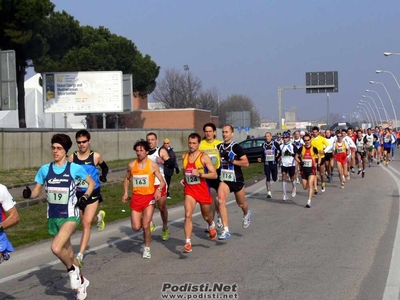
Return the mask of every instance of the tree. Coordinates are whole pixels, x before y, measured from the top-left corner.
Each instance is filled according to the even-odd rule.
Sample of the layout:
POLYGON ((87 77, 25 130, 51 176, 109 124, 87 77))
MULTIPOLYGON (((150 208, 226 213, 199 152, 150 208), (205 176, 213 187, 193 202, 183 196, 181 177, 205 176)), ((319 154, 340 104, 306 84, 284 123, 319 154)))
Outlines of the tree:
POLYGON ((232 94, 225 100, 221 102, 219 109, 219 120, 220 124, 226 124, 226 118, 227 112, 242 111, 250 111, 250 123, 251 127, 259 127, 260 125, 261 116, 259 110, 257 110, 252 99, 247 96, 235 94, 232 94))
POLYGON ((219 112, 219 93, 216 87, 212 87, 212 88, 203 92, 201 92, 197 98, 197 107, 202 109, 209 110, 210 110, 212 115, 214 116, 218 116, 219 112))
POLYGON ((20 0, 16 1, 0 0, 0 49, 5 50, 14 50, 16 54, 16 68, 18 96, 18 106, 19 128, 26 128, 25 111, 25 102, 24 79, 27 67, 32 66, 32 60, 41 57, 49 49, 45 39, 42 34, 44 32, 46 19, 54 9, 54 4, 49 0, 20 0))
POLYGON ((166 69, 164 78, 158 83, 154 92, 153 99, 157 102, 161 102, 165 108, 197 108, 197 98, 200 94, 202 88, 202 84, 201 80, 193 76, 189 70, 183 73, 175 69, 166 69))

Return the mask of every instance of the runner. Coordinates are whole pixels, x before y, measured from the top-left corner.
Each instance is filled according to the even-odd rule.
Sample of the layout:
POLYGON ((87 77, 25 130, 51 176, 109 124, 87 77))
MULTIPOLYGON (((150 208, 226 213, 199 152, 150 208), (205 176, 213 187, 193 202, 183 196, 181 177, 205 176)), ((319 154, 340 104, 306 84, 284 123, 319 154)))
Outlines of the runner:
MULTIPOLYGON (((298 130, 294 132, 293 145, 294 145, 296 149, 296 153, 298 152, 300 148, 304 145, 304 141, 302 139, 301 134, 299 130, 298 130)), ((300 169, 297 160, 295 160, 295 168, 296 184, 300 184, 300 177, 301 179, 300 169)))
MULTIPOLYGON (((319 173, 320 173, 321 181, 321 192, 325 192, 325 156, 324 149, 329 146, 329 144, 325 138, 319 134, 319 129, 316 125, 312 130, 312 134, 311 145, 312 146, 318 149, 321 159, 320 165, 319 166, 317 165, 319 173)), ((315 178, 315 184, 314 193, 317 194, 318 192, 318 180, 316 175, 315 178)))
POLYGON ((346 146, 346 144, 343 139, 343 133, 339 131, 336 134, 336 140, 334 148, 334 157, 336 161, 340 179, 341 185, 342 190, 346 181, 345 178, 346 176, 349 177, 347 165, 347 161, 348 155, 351 155, 350 149, 346 146))
POLYGON ((334 162, 333 153, 334 149, 334 145, 336 141, 336 137, 332 135, 332 133, 330 129, 326 129, 328 130, 325 130, 325 138, 328 142, 329 146, 325 148, 324 152, 325 154, 325 166, 327 177, 328 182, 331 183, 333 179, 334 162))
MULTIPOLYGON (((349 165, 351 173, 355 173, 354 166, 355 168, 356 160, 356 154, 355 156, 356 151, 356 147, 351 146, 350 148, 351 150, 351 156, 349 165)), ((348 138, 350 138, 353 142, 355 145, 355 141, 357 137, 357 135, 353 130, 352 128, 348 128, 347 133, 348 138)))
POLYGON ((244 177, 241 168, 249 166, 249 162, 240 145, 233 140, 234 134, 234 128, 230 125, 225 125, 222 130, 222 134, 224 142, 217 147, 220 155, 220 184, 218 190, 218 195, 219 207, 223 225, 224 225, 222 232, 217 239, 224 240, 230 238, 231 236, 228 225, 228 214, 226 206, 227 197, 232 192, 235 194, 236 202, 243 212, 243 222, 242 224, 243 228, 248 228, 250 224, 252 215, 252 211, 248 208, 248 204, 245 198, 245 194, 244 177))
POLYGON ((149 158, 148 155, 150 149, 148 141, 140 140, 135 143, 133 148, 137 155, 137 159, 128 164, 126 175, 124 179, 124 193, 121 201, 126 204, 128 197, 128 191, 131 180, 132 182, 132 194, 130 203, 131 213, 131 225, 133 230, 136 231, 143 229, 144 246, 143 253, 143 258, 151 258, 151 252, 150 248, 151 236, 150 223, 152 219, 156 200, 160 200, 163 189, 165 191, 166 184, 158 165, 149 158), (159 179, 159 184, 155 186, 155 178, 159 179))
POLYGON ((391 128, 390 129, 390 133, 392 134, 393 138, 393 140, 391 146, 390 161, 392 160, 395 154, 396 150, 397 136, 395 131, 391 128))
POLYGON ((383 147, 384 151, 383 156, 383 163, 387 166, 389 165, 390 151, 391 151, 392 143, 394 143, 394 139, 392 133, 391 135, 390 130, 389 128, 385 128, 385 132, 383 136, 383 147))
MULTIPOLYGON (((342 133, 343 141, 345 142, 347 150, 348 148, 349 150, 349 152, 346 161, 347 159, 347 180, 350 180, 350 166, 353 153, 355 153, 356 146, 352 139, 348 136, 347 135, 347 130, 343 128, 342 133), (354 152, 353 150, 354 148, 354 152)), ((345 171, 344 173, 346 173, 345 171)))
POLYGON ((301 169, 302 185, 304 190, 308 190, 308 200, 306 205, 307 209, 311 207, 311 202, 313 193, 313 189, 315 182, 316 173, 316 169, 317 165, 321 165, 321 158, 319 152, 317 148, 311 146, 311 137, 308 133, 303 136, 304 146, 297 152, 295 157, 299 164, 301 169))
POLYGON ((4 261, 9 260, 11 252, 14 252, 14 249, 11 243, 8 239, 6 234, 4 230, 13 226, 19 222, 20 218, 12 196, 4 185, 0 184, 0 265, 4 261), (7 213, 8 217, 5 217, 7 213))
MULTIPOLYGON (((97 227, 99 231, 103 231, 105 227, 104 219, 106 214, 104 210, 100 210, 96 217, 95 216, 98 206, 103 200, 100 191, 100 182, 107 182, 108 167, 100 153, 90 150, 91 138, 90 133, 86 130, 79 130, 75 136, 78 147, 78 151, 73 152, 73 155, 68 157, 68 162, 73 162, 82 166, 95 182, 95 188, 87 202, 87 205, 84 210, 80 210, 80 218, 82 222, 83 228, 79 252, 76 257, 80 268, 83 264, 83 256, 90 238, 91 230, 91 224, 95 222, 97 223, 97 227), (99 177, 97 166, 100 166, 102 173, 99 177)), ((81 197, 86 193, 87 187, 87 183, 83 181, 78 184, 76 194, 77 198, 81 197)))
POLYGON ((368 140, 366 136, 364 136, 362 130, 358 128, 357 133, 357 137, 355 142, 357 151, 358 167, 358 171, 357 175, 362 175, 362 178, 366 177, 365 176, 365 172, 366 154, 366 150, 369 146, 368 140))
POLYGON ((272 140, 272 135, 269 131, 265 134, 266 142, 262 146, 263 150, 263 154, 262 158, 258 158, 258 162, 264 162, 264 171, 266 178, 267 199, 272 197, 271 188, 271 174, 273 182, 277 182, 278 178, 278 161, 281 156, 281 152, 280 145, 276 142, 272 140))
POLYGON ((85 299, 87 295, 86 289, 89 285, 89 281, 81 274, 78 262, 75 257, 70 238, 80 221, 79 213, 79 209, 84 209, 95 187, 95 183, 82 166, 74 163, 68 162, 67 153, 72 146, 72 142, 69 136, 65 134, 54 134, 51 140, 54 161, 45 165, 41 166, 35 177, 36 185, 32 191, 27 187, 23 192, 23 198, 35 198, 40 195, 44 185, 48 204, 47 207, 48 229, 50 234, 54 236, 51 246, 52 251, 66 267, 69 275, 72 290, 78 290, 77 297, 78 300, 85 299), (77 200, 76 193, 76 187, 78 182, 84 180, 88 185, 85 194, 77 200))
MULTIPOLYGON (((175 166, 173 159, 170 159, 167 152, 165 148, 161 147, 161 148, 157 147, 157 135, 153 132, 149 132, 146 136, 150 149, 148 154, 148 158, 157 163, 159 167, 161 175, 162 175, 164 179, 164 166, 167 166, 171 168, 175 166)), ((158 209, 159 209, 163 224, 161 238, 165 241, 169 239, 168 218, 168 213, 166 200, 167 194, 167 188, 166 185, 161 193, 161 198, 157 199, 158 209)), ((154 231, 156 227, 152 220, 150 226, 151 231, 154 231)), ((160 183, 159 182, 158 176, 155 180, 156 189, 160 183)))
POLYGON ((297 150, 294 145, 290 142, 289 137, 290 139, 290 134, 284 131, 283 136, 283 143, 280 147, 281 151, 281 167, 282 179, 283 197, 283 201, 289 200, 288 199, 286 192, 287 177, 287 173, 292 184, 292 197, 294 198, 296 195, 296 182, 294 177, 295 173, 295 160, 294 158, 297 150))
POLYGON ((376 126, 375 129, 374 135, 376 139, 374 143, 374 151, 375 149, 374 155, 375 153, 374 158, 375 158, 378 165, 379 165, 382 157, 381 140, 381 136, 380 131, 378 126, 376 126))
MULTIPOLYGON (((211 123, 206 123, 203 127, 204 137, 200 144, 199 150, 207 154, 211 159, 215 170, 219 171, 220 165, 220 158, 217 146, 223 142, 216 139, 216 128, 215 124, 211 123)), ((206 179, 207 183, 210 188, 210 190, 214 205, 211 207, 213 220, 215 216, 215 212, 217 212, 217 222, 216 224, 219 229, 223 227, 222 220, 219 212, 218 201, 217 197, 219 184, 219 178, 215 179, 206 179)), ((208 226, 205 231, 205 232, 209 233, 208 226)))
POLYGON ((200 135, 196 133, 191 133, 188 138, 188 142, 189 152, 183 156, 183 163, 184 179, 181 180, 181 183, 184 187, 184 202, 185 214, 184 229, 186 241, 182 252, 187 253, 192 252, 191 236, 193 229, 193 223, 192 218, 194 210, 196 206, 196 202, 200 203, 201 212, 204 220, 208 223, 209 237, 212 241, 217 239, 217 233, 211 209, 211 205, 213 201, 210 192, 206 179, 217 179, 218 175, 209 156, 199 150, 201 139, 200 135))
POLYGON ((374 133, 372 133, 372 129, 370 128, 367 129, 367 134, 365 135, 368 143, 368 147, 366 149, 368 165, 368 167, 371 167, 371 163, 373 162, 373 158, 375 154, 375 144, 377 139, 374 133))

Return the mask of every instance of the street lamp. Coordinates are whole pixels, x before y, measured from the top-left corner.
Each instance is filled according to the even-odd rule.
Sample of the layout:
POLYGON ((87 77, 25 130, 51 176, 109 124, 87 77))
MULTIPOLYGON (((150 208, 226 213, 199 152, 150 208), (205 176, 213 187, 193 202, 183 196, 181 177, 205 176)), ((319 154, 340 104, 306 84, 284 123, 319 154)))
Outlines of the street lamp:
POLYGON ((371 116, 372 126, 374 126, 374 116, 372 112, 366 103, 362 100, 360 100, 359 105, 361 105, 366 108, 370 116, 371 116))
POLYGON ((373 109, 372 105, 370 104, 371 103, 365 100, 360 100, 360 102, 364 104, 368 104, 369 107, 371 112, 372 112, 373 115, 375 119, 375 125, 379 124, 378 123, 378 121, 375 111, 373 109))
POLYGON ((400 53, 390 52, 384 52, 383 55, 385 56, 400 55, 400 53))
POLYGON ((384 88, 386 92, 391 103, 395 119, 395 126, 393 127, 397 128, 397 117, 396 112, 394 107, 393 102, 388 91, 386 87, 383 83, 375 81, 370 81, 370 84, 381 84, 384 88))
POLYGON ((398 81, 397 80, 397 79, 393 73, 389 71, 381 70, 376 70, 375 72, 378 74, 383 73, 387 73, 391 74, 397 85, 400 90, 400 85, 398 81))
POLYGON ((370 96, 362 95, 362 98, 370 98, 374 104, 377 112, 378 112, 379 120, 380 118, 380 122, 381 126, 383 124, 380 112, 377 105, 376 104, 375 100, 370 96))
POLYGON ((366 116, 367 116, 368 122, 372 124, 371 120, 364 106, 357 106, 357 108, 361 109, 362 108, 363 109, 366 116))
POLYGON ((382 100, 378 92, 377 92, 373 90, 369 90, 367 89, 364 91, 368 92, 372 92, 376 94, 380 101, 382 106, 382 108, 384 111, 386 119, 386 123, 389 119, 388 114, 387 115, 387 110, 386 110, 382 100))

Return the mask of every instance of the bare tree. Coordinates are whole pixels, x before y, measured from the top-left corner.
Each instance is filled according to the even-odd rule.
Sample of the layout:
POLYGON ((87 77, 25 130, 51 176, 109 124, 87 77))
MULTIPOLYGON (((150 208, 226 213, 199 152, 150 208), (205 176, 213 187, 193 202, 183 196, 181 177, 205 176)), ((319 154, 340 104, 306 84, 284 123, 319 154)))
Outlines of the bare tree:
POLYGON ((197 98, 197 108, 208 110, 210 110, 212 115, 217 116, 219 113, 219 92, 217 88, 216 87, 212 87, 212 88, 200 93, 197 98))
POLYGON ((157 102, 161 102, 164 106, 164 108, 197 108, 196 101, 202 87, 202 83, 201 80, 193 76, 190 71, 186 71, 183 73, 175 69, 166 69, 164 78, 158 83, 154 92, 153 99, 157 102))
POLYGON ((250 111, 250 117, 251 127, 259 127, 260 125, 261 115, 259 111, 255 106, 253 100, 247 96, 235 94, 232 94, 226 99, 220 103, 219 112, 219 118, 220 124, 226 124, 226 116, 227 112, 240 111, 250 111))

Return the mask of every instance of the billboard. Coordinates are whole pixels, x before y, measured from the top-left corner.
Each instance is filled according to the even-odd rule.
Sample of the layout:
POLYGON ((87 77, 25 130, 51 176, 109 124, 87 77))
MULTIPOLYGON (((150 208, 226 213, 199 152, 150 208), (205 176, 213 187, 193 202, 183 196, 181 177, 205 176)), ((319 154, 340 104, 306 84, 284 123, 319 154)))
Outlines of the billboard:
POLYGON ((338 92, 338 71, 327 71, 323 72, 306 72, 306 93, 333 93, 338 92))
POLYGON ((43 89, 44 113, 96 113, 119 112, 123 112, 123 76, 121 71, 90 71, 88 72, 56 72, 43 74, 43 89))

